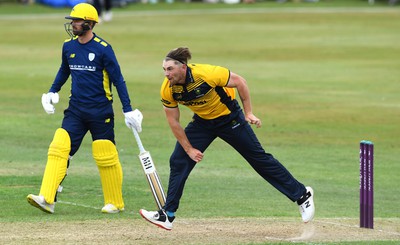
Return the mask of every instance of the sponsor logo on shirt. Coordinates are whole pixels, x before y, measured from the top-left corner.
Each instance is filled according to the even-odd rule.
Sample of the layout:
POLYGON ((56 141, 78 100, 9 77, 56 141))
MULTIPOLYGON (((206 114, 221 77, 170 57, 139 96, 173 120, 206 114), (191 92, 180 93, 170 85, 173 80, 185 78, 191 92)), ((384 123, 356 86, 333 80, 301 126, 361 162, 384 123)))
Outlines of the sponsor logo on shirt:
POLYGON ((95 66, 81 65, 69 65, 70 69, 73 70, 89 71, 96 71, 96 67, 95 66))
POLYGON ((205 101, 193 101, 183 102, 183 105, 188 106, 192 106, 203 105, 207 103, 207 101, 203 100, 205 101))

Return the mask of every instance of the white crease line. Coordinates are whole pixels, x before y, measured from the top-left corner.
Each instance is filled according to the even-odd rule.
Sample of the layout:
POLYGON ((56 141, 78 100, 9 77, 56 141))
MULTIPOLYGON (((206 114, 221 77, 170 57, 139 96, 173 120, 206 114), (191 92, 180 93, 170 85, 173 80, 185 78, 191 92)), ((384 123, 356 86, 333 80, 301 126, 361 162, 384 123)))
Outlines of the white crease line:
POLYGON ((99 210, 101 210, 101 208, 91 206, 83 204, 79 204, 71 202, 58 200, 57 203, 65 204, 69 205, 82 207, 94 209, 99 210))
MULTIPOLYGON (((97 210, 101 210, 102 208, 90 206, 90 205, 81 204, 65 201, 58 200, 57 203, 70 205, 75 206, 81 207, 94 209, 97 210)), ((126 211, 122 211, 127 213, 130 214, 135 214, 135 212, 133 211, 126 212, 128 211, 126 211)))
POLYGON ((311 224, 306 225, 308 226, 303 227, 302 235, 293 237, 286 238, 282 238, 266 236, 265 238, 268 240, 284 241, 297 242, 311 240, 315 233, 315 226, 311 224))

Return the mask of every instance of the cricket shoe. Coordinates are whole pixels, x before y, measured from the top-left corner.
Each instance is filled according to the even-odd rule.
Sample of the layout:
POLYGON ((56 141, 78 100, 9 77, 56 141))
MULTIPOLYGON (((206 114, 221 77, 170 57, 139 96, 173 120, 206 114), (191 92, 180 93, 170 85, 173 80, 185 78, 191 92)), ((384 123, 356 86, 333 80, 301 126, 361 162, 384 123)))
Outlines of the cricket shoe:
POLYGON ((307 223, 313 219, 315 211, 315 207, 313 198, 314 196, 313 189, 310 187, 306 187, 306 194, 303 195, 297 202, 297 203, 299 206, 299 210, 302 217, 303 222, 307 223))
POLYGON ((115 206, 112 204, 108 204, 104 206, 101 211, 103 213, 110 213, 108 214, 118 213, 125 210, 124 209, 124 208, 119 209, 115 206))
POLYGON ((54 203, 52 204, 47 203, 42 195, 38 195, 29 194, 27 197, 27 201, 33 206, 47 213, 54 213, 54 208, 55 204, 54 203))
POLYGON ((141 208, 139 212, 142 217, 149 222, 162 228, 166 230, 171 230, 173 226, 173 220, 176 218, 174 217, 168 217, 164 210, 154 211, 149 211, 142 209, 141 208))

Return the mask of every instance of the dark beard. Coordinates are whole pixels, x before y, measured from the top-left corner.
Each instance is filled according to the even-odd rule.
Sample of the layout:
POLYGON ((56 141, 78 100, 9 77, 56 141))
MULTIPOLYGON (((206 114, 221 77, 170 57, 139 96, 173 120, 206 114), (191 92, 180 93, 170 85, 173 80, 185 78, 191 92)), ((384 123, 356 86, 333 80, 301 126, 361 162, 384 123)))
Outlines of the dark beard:
POLYGON ((81 31, 75 30, 73 30, 74 37, 75 36, 82 36, 85 32, 86 31, 80 30, 81 31))

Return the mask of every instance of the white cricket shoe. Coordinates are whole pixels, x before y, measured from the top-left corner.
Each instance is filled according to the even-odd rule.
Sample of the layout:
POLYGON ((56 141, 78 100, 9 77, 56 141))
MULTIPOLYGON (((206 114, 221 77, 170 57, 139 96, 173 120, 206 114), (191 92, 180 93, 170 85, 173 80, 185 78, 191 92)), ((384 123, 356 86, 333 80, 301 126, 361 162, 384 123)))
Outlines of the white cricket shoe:
POLYGON ((174 217, 168 217, 164 210, 154 211, 149 211, 142 209, 140 209, 139 213, 144 219, 157 226, 166 230, 171 230, 173 226, 173 220, 176 218, 174 217))
POLYGON ((125 210, 123 209, 125 208, 119 209, 112 204, 107 204, 102 208, 101 212, 104 213, 108 213, 112 214, 114 213, 118 213, 125 210))
POLYGON ((27 201, 33 206, 47 213, 54 213, 54 209, 55 205, 54 203, 52 204, 47 203, 42 195, 37 195, 29 194, 27 197, 27 201))
POLYGON ((301 197, 297 202, 297 203, 299 206, 299 210, 302 217, 303 222, 307 223, 313 219, 315 212, 315 207, 313 198, 314 196, 313 189, 310 187, 306 187, 306 194, 301 197))

